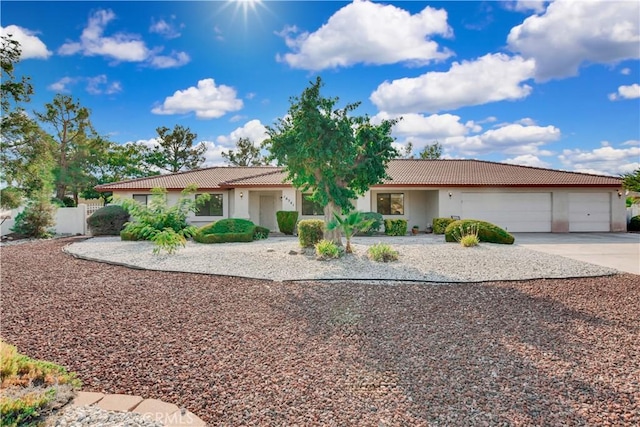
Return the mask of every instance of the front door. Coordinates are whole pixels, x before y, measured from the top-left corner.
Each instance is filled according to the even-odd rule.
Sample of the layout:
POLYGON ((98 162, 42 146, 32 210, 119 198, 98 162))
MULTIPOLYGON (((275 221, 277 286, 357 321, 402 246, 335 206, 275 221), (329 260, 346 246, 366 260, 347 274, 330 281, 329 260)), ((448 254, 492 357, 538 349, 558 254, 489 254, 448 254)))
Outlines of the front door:
POLYGON ((274 231, 276 230, 275 217, 275 197, 271 195, 260 195, 260 204, 259 225, 268 229, 274 231))

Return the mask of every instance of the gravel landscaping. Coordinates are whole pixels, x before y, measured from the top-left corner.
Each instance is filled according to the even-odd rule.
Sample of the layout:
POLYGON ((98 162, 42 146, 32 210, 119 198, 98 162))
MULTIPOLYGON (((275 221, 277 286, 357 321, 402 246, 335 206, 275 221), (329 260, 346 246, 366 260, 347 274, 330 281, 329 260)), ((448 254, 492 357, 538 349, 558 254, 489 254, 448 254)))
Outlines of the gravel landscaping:
MULTIPOLYGON (((195 274, 138 270, 75 258, 62 250, 73 238, 1 247, 1 337, 31 357, 53 361, 79 374, 86 391, 133 394, 164 400, 188 409, 212 425, 360 425, 364 426, 489 425, 601 425, 634 426, 640 423, 640 275, 622 274, 598 277, 456 284, 442 287, 417 282, 391 286, 341 281, 284 282, 195 274)), ((499 270, 504 267, 476 264, 470 270, 499 270)), ((461 278, 453 269, 442 275, 449 280, 461 278)), ((429 262, 449 263, 441 254, 429 262)), ((303 260, 305 255, 287 255, 287 260, 303 260)), ((521 260, 521 270, 534 268, 521 260)), ((574 263, 562 257, 557 264, 574 263)), ((178 260, 190 247, 175 255, 178 260)))
POLYGON ((342 279, 388 281, 421 281, 445 283, 547 278, 588 277, 615 274, 617 270, 531 250, 517 245, 504 245, 484 243, 476 247, 466 248, 454 243, 444 243, 444 235, 424 235, 413 237, 356 237, 353 241, 354 254, 345 256, 337 260, 318 262, 310 248, 303 253, 296 237, 275 237, 250 243, 204 244, 190 242, 173 255, 154 255, 152 242, 122 242, 118 237, 103 237, 90 239, 69 245, 66 251, 78 257, 155 270, 191 272, 283 281, 297 280, 342 279), (379 263, 371 261, 366 257, 367 248, 371 245, 382 241, 391 245, 400 252, 399 260, 391 263, 379 263))

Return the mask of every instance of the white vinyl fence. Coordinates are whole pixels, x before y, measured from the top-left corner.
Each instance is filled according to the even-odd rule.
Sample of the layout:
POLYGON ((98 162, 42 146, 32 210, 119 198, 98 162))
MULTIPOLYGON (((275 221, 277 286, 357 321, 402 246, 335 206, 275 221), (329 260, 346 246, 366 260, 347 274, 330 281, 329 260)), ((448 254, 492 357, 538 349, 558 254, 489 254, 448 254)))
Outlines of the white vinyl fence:
POLYGON ((635 216, 640 215, 640 205, 634 203, 631 207, 627 207, 627 224, 629 224, 631 218, 635 216))
MULTIPOLYGON (((87 234, 87 228, 86 219, 88 215, 88 209, 86 204, 79 204, 78 207, 71 208, 67 207, 57 209, 55 217, 55 224, 52 228, 54 229, 56 234, 63 235, 83 235, 87 234)), ((0 217, 4 219, 0 227, 0 235, 2 236, 12 233, 11 229, 15 224, 15 218, 18 213, 22 211, 23 207, 9 211, 4 211, 0 212, 0 217)))

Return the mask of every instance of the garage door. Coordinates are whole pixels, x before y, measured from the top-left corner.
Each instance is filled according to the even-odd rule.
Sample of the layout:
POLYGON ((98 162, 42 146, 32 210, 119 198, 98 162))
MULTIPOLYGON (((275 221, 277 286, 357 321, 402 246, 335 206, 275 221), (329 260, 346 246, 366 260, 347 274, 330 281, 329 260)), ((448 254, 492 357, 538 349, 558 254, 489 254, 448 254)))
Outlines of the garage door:
POLYGON ((552 211, 551 206, 551 193, 462 193, 462 217, 487 221, 497 225, 511 232, 550 232, 552 211))
POLYGON ((569 232, 606 232, 610 231, 611 206, 609 193, 569 193, 569 232))

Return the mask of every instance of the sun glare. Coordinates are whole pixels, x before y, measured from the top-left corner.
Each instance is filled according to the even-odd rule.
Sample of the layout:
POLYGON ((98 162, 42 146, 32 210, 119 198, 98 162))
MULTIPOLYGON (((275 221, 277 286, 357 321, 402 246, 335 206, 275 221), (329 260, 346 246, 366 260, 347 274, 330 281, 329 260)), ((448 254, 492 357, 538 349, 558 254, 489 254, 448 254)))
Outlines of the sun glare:
POLYGON ((262 0, 227 0, 231 4, 235 3, 235 11, 236 13, 240 11, 242 12, 245 23, 246 23, 249 12, 255 12, 258 6, 262 6, 262 0))

